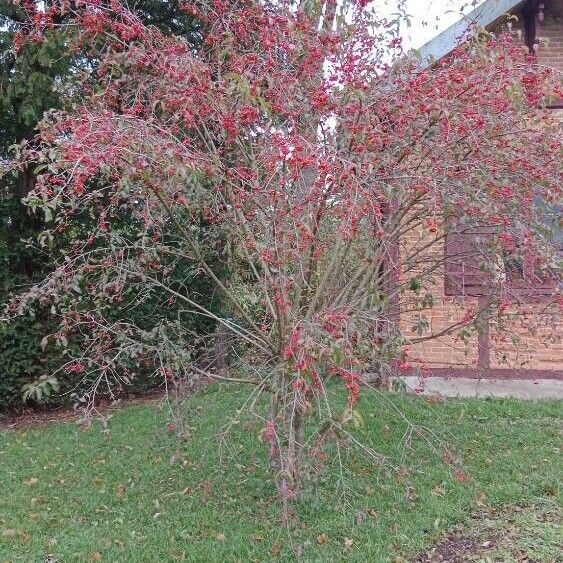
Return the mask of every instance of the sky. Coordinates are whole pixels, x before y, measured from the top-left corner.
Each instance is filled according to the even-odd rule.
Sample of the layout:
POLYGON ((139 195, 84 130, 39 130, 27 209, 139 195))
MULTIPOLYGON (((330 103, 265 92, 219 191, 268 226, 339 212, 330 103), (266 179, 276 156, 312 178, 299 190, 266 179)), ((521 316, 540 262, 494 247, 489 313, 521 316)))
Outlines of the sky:
MULTIPOLYGON (((407 13, 412 17, 410 27, 404 26, 403 35, 403 46, 407 49, 420 47, 461 18, 463 14, 467 14, 484 1, 482 0, 405 0, 407 13)), ((384 14, 394 12, 397 5, 397 0, 373 0, 373 4, 384 14)))

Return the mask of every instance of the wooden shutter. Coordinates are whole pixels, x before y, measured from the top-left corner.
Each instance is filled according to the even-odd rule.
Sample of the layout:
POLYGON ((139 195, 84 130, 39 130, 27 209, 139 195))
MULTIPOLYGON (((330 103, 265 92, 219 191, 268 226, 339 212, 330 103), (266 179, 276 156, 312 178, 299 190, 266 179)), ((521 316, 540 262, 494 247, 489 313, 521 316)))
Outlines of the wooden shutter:
POLYGON ((460 295, 478 296, 488 294, 494 280, 493 265, 487 250, 492 233, 491 228, 487 227, 473 228, 458 228, 452 227, 452 222, 448 221, 448 231, 445 238, 445 295, 462 296, 460 295))

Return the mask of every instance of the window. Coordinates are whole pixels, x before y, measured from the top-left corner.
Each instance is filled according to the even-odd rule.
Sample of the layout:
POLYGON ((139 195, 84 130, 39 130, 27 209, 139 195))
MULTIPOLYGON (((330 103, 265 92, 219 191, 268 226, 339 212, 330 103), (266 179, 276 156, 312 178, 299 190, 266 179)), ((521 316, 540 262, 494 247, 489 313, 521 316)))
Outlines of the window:
POLYGON ((474 228, 452 228, 452 221, 448 221, 448 230, 445 240, 445 291, 446 295, 462 296, 460 295, 475 296, 484 295, 488 293, 494 281, 496 266, 491 264, 487 249, 493 231, 488 227, 474 228))
POLYGON ((477 296, 488 295, 494 292, 495 286, 501 281, 516 298, 532 298, 543 295, 551 295, 560 281, 560 259, 563 252, 562 206, 547 203, 540 198, 536 198, 534 211, 544 228, 542 234, 547 244, 551 244, 555 251, 554 261, 559 264, 541 264, 538 260, 517 251, 504 253, 500 259, 491 253, 491 244, 494 240, 495 229, 490 227, 473 228, 452 228, 453 221, 449 221, 450 226, 445 241, 446 262, 445 267, 445 294, 455 296, 477 296))

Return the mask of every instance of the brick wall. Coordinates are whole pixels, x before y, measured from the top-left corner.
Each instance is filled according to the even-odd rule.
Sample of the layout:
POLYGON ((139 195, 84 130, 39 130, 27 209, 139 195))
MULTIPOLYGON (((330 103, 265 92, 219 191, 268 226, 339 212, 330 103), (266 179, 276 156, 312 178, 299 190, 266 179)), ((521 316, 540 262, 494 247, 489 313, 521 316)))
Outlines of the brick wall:
MULTIPOLYGON (((509 367, 513 369, 530 369, 563 371, 563 353, 561 349, 561 334, 563 334, 563 320, 560 314, 560 310, 541 303, 537 303, 513 312, 515 316, 506 326, 500 326, 496 323, 491 323, 491 337, 490 368, 509 367)), ((537 52, 539 64, 549 66, 563 72, 563 0, 547 0, 545 3, 544 20, 536 30, 539 41, 537 52)), ((563 110, 554 110, 552 116, 563 124, 563 110)), ((521 13, 514 29, 518 29, 522 19, 521 13)))
MULTIPOLYGON (((477 304, 477 298, 450 298, 445 295, 443 270, 439 269, 432 278, 426 278, 426 284, 419 293, 431 293, 433 300, 433 305, 425 310, 413 312, 415 296, 407 292, 401 301, 401 332, 410 341, 438 334, 461 321, 468 308, 475 308, 477 304), (412 329, 418 324, 419 316, 424 316, 428 323, 428 328, 420 333, 412 329)), ((477 339, 473 336, 466 343, 458 335, 458 330, 448 334, 410 345, 410 357, 426 362, 430 368, 476 368, 478 359, 477 348, 477 339)), ((400 252, 404 255, 412 248, 422 248, 437 235, 426 232, 420 227, 411 231, 402 239, 400 252)), ((429 247, 425 254, 429 255, 444 252, 443 244, 438 243, 429 247)), ((408 276, 416 276, 416 271, 411 271, 408 276)))
MULTIPOLYGON (((420 311, 413 312, 416 295, 406 292, 400 303, 400 325, 402 334, 409 342, 409 357, 425 362, 430 370, 447 368, 453 370, 470 369, 486 377, 488 368, 516 370, 514 375, 526 376, 525 370, 537 370, 563 373, 563 350, 561 340, 563 332, 563 318, 558 307, 548 302, 536 301, 507 310, 499 321, 491 320, 487 326, 488 337, 480 345, 487 347, 488 365, 483 363, 483 351, 480 359, 477 334, 463 339, 459 335, 460 326, 444 335, 417 343, 416 340, 436 335, 459 323, 468 311, 475 311, 480 308, 479 297, 450 297, 445 294, 445 278, 443 269, 438 269, 433 277, 427 279, 419 294, 431 293, 433 300, 432 306, 420 311), (427 326, 420 324, 420 315, 425 318, 427 326)), ((422 248, 436 233, 430 235, 420 226, 402 238, 400 251, 403 256, 414 248, 422 248)), ((444 251, 444 244, 437 243, 427 249, 428 255, 444 251)), ((416 271, 410 271, 408 277, 416 277, 416 271)))
POLYGON ((546 5, 543 24, 540 25, 538 34, 540 41, 538 52, 538 59, 540 64, 544 64, 557 69, 563 72, 563 0, 550 0, 546 5))
POLYGON ((540 304, 523 308, 529 314, 522 314, 522 309, 513 312, 514 316, 501 326, 491 321, 491 342, 490 365, 491 369, 500 368, 509 368, 517 370, 533 369, 550 371, 563 369, 563 355, 561 351, 561 334, 563 334, 563 325, 561 315, 553 308, 546 308, 540 304))
MULTIPOLYGON (((478 339, 475 335, 464 342, 457 336, 457 332, 410 346, 411 356, 426 361, 431 373, 433 368, 469 369, 478 374, 487 375, 487 369, 511 369, 515 376, 526 375, 527 370, 545 370, 563 377, 563 353, 560 337, 563 333, 563 320, 559 310, 542 303, 530 303, 522 309, 509 311, 505 321, 489 322, 488 335, 483 341, 488 348, 487 363, 483 364, 483 350, 480 363, 478 339)), ((433 295, 434 305, 422 313, 428 321, 428 327, 421 335, 411 329, 416 324, 420 313, 410 312, 412 296, 406 295, 401 302, 400 324, 403 334, 410 340, 439 333, 460 320, 469 308, 478 308, 478 301, 476 297, 452 298, 445 295, 444 286, 444 272, 438 271, 425 290, 433 295)), ((544 21, 539 30, 538 62, 563 71, 563 0, 550 0, 546 4, 544 21)), ((429 235, 419 228, 405 236, 401 244, 401 253, 407 253, 409 248, 420 245, 429 235)), ((520 16, 518 21, 513 24, 514 33, 523 40, 523 33, 518 31, 523 20, 520 16)), ((553 110, 553 117, 563 120, 563 110, 553 110)), ((444 252, 444 246, 436 244, 429 252, 444 252)))

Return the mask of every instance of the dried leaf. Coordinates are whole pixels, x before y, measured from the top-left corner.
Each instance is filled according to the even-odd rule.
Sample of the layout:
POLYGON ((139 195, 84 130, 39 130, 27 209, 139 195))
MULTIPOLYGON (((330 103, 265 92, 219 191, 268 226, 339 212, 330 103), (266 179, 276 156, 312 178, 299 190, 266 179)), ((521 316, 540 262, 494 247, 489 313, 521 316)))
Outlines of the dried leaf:
POLYGON ((92 420, 90 419, 86 419, 80 423, 79 428, 82 431, 86 431, 84 432, 91 430, 92 426, 92 420))
POLYGON ((36 485, 34 484, 38 483, 38 479, 34 477, 31 478, 23 481, 24 485, 29 486, 36 485))
POLYGON ((457 481, 461 483, 468 483, 472 480, 471 479, 464 471, 460 469, 456 469, 454 472, 454 476, 457 481))
POLYGON ((432 404, 437 404, 443 402, 443 398, 437 395, 429 395, 431 396, 427 396, 426 399, 427 403, 432 404))
POLYGON ((91 561, 100 561, 102 560, 102 556, 100 552, 96 551, 93 551, 90 557, 91 561))
POLYGON ((558 494, 557 485, 552 484, 548 484, 543 487, 543 492, 549 496, 555 497, 558 494))
POLYGON ((485 493, 481 491, 478 491, 475 496, 475 501, 478 506, 485 506, 487 497, 485 493))
POLYGON ((410 503, 415 501, 418 497, 418 496, 413 488, 409 486, 407 486, 405 492, 404 498, 406 503, 410 503))
POLYGON ((363 525, 366 519, 366 515, 364 512, 360 511, 359 511, 356 513, 355 520, 356 525, 363 525))
POLYGON ((323 533, 321 534, 319 534, 316 539, 316 543, 319 545, 323 545, 327 542, 328 538, 327 534, 323 533))

